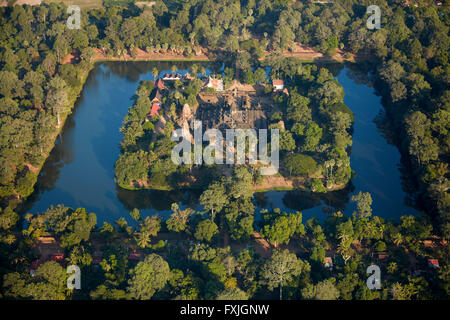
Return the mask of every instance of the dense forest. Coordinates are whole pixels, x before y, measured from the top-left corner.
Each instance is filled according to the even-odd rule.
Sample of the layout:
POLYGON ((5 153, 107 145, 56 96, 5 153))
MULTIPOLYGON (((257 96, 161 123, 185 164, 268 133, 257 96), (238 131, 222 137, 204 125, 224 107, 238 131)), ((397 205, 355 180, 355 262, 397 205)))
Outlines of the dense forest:
MULTIPOLYGON (((134 222, 129 225, 123 217, 96 229, 96 215, 81 208, 75 210, 62 206, 52 207, 42 214, 25 216, 28 226, 22 233, 28 244, 36 239, 48 239, 48 231, 57 238, 62 249, 67 255, 63 263, 51 260, 31 266, 32 276, 24 266, 30 261, 39 261, 40 255, 29 254, 23 264, 18 263, 16 271, 7 273, 3 279, 3 296, 9 299, 195 299, 313 299, 319 300, 352 299, 370 300, 375 299, 448 299, 448 266, 440 270, 427 270, 427 257, 433 257, 445 262, 447 249, 439 245, 435 248, 424 246, 433 228, 425 217, 402 216, 400 223, 395 224, 372 215, 370 194, 358 194, 351 200, 357 203, 353 218, 344 217, 340 212, 332 213, 322 225, 314 218, 304 222, 301 213, 285 213, 277 209, 262 211, 260 220, 255 221, 255 207, 252 201, 252 177, 245 167, 237 167, 231 178, 211 185, 200 197, 207 212, 197 212, 189 208, 183 210, 173 203, 171 216, 165 221, 158 216, 142 217, 137 208, 129 212, 134 222), (366 285, 366 267, 375 261, 380 266, 383 274, 381 290, 369 290, 366 285), (81 267, 81 290, 67 290, 65 264, 74 264, 81 267), (255 229, 259 230, 260 238, 252 241, 255 229), (332 259, 332 265, 324 265, 325 256, 332 259), (411 259, 418 259, 412 267, 411 259)), ((10 259, 22 259, 26 247, 24 242, 10 259)))
POLYGON ((154 299, 182 298, 186 299, 277 298, 278 294, 285 299, 449 299, 448 246, 425 247, 423 242, 433 235, 449 241, 450 230, 449 161, 450 130, 448 9, 431 1, 371 1, 339 0, 324 4, 309 1, 269 0, 195 0, 191 1, 171 0, 140 8, 132 4, 113 3, 82 13, 82 29, 73 31, 66 27, 66 5, 53 3, 36 6, 13 6, 0 8, 0 194, 1 200, 0 223, 0 266, 2 298, 48 299, 84 298, 103 299, 154 299), (33 191, 40 169, 51 150, 94 62, 98 60, 127 55, 137 57, 140 49, 146 52, 175 53, 191 59, 201 49, 236 70, 233 77, 244 83, 258 82, 258 70, 267 63, 284 78, 292 76, 294 85, 330 77, 326 71, 314 70, 312 78, 306 80, 309 68, 280 57, 294 50, 295 42, 308 45, 330 57, 339 49, 355 56, 357 62, 367 69, 383 97, 386 112, 396 131, 395 143, 408 160, 410 174, 414 179, 418 202, 427 214, 419 217, 404 216, 398 225, 372 215, 370 194, 361 193, 354 197, 358 209, 351 218, 335 212, 321 225, 313 219, 303 223, 300 214, 288 214, 275 210, 262 213, 262 219, 257 222, 251 198, 253 178, 246 169, 237 168, 230 179, 210 184, 201 196, 206 212, 192 212, 173 207, 173 216, 165 222, 157 217, 142 218, 136 210, 131 213, 137 224, 129 227, 123 219, 98 228, 95 216, 80 208, 53 207, 38 216, 20 216, 21 204, 33 191), (65 288, 66 271, 55 261, 43 263, 32 278, 28 271, 35 258, 30 249, 45 232, 51 232, 61 245, 69 262, 78 264, 86 276, 81 291, 70 291, 65 288), (377 252, 387 252, 390 263, 382 266, 385 281, 381 291, 369 291, 365 285, 365 271, 377 252), (249 235, 257 230, 273 249, 268 257, 258 253, 252 245, 238 249, 232 246, 248 241, 249 235), (367 30, 366 7, 377 4, 382 10, 382 27, 378 30, 367 30), (423 271, 427 258, 438 258, 441 264, 439 271, 423 271), (334 267, 332 271, 323 266, 325 252, 333 253, 334 267), (98 265, 91 261, 98 244, 102 245, 103 257, 98 265), (147 256, 138 263, 128 255, 131 247, 147 256), (232 248, 218 242, 230 233, 232 248), (157 238, 161 234, 174 235, 166 242, 157 238), (411 270, 412 260, 421 265, 420 270, 411 270), (151 279, 148 286, 141 286, 142 279, 151 279), (73 54, 73 63, 67 63, 68 54, 73 54), (225 194, 222 198, 210 196, 218 192, 225 194))

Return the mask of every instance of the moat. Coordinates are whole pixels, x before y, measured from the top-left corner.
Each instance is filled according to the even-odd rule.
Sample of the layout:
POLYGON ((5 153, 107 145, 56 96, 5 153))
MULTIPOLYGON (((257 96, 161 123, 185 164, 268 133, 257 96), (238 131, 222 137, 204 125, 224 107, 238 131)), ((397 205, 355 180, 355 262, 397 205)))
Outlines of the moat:
MULTIPOLYGON (((183 207, 190 206, 196 208, 198 197, 201 191, 195 190, 158 191, 154 190, 145 190, 133 191, 121 189, 114 181, 114 164, 119 155, 122 136, 119 130, 123 119, 133 102, 132 98, 141 80, 154 80, 152 69, 155 65, 162 75, 170 70, 172 65, 176 65, 180 73, 186 72, 192 62, 110 62, 99 64, 90 74, 80 97, 41 173, 33 195, 28 199, 25 211, 34 213, 44 211, 51 205, 63 204, 72 207, 85 207, 88 211, 97 213, 99 225, 106 221, 112 221, 124 216, 130 221, 128 212, 134 208, 140 209, 143 216, 157 214, 165 217, 169 215, 171 203, 177 202, 183 207)), ((371 193, 373 200, 373 214, 398 221, 401 215, 418 213, 409 205, 411 197, 402 189, 405 183, 401 173, 400 154, 395 146, 388 143, 389 135, 382 124, 383 110, 381 103, 381 97, 377 96, 364 75, 352 66, 334 64, 326 66, 331 70, 345 90, 344 102, 353 111, 355 118, 351 156, 351 167, 355 175, 346 189, 319 195, 300 191, 272 191, 255 194, 255 201, 259 208, 278 207, 286 211, 302 211, 305 220, 315 216, 321 220, 327 216, 324 207, 340 210, 349 216, 353 211, 353 205, 349 203, 351 195, 360 191, 371 193)), ((207 74, 220 72, 220 66, 205 63, 207 74)))

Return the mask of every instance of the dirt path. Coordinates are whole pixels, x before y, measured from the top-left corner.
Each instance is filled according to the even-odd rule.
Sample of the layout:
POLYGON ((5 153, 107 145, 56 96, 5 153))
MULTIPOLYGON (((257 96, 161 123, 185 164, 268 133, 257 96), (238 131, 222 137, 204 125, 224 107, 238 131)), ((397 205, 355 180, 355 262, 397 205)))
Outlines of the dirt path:
POLYGON ((64 59, 65 60, 61 61, 61 65, 62 64, 72 63, 71 64, 75 63, 75 59, 76 57, 73 53, 69 53, 64 59))
POLYGON ((25 166, 27 166, 29 170, 35 174, 38 174, 39 172, 39 168, 34 166, 29 163, 25 163, 25 166))
MULTIPOLYGON (((14 5, 25 5, 23 4, 32 5, 40 5, 42 1, 43 0, 17 0, 14 5)), ((5 6, 7 6, 9 1, 7 0, 0 0, 0 7, 5 6)))
POLYGON ((329 57, 321 53, 316 51, 310 47, 300 45, 296 43, 296 50, 293 52, 285 52, 282 54, 286 57, 292 57, 296 58, 300 60, 307 60, 330 61, 336 61, 340 62, 347 61, 353 61, 356 57, 352 54, 347 58, 345 58, 346 52, 336 48, 336 52, 333 57, 329 57))
POLYGON ((97 48, 95 50, 96 54, 95 61, 126 61, 131 60, 135 61, 140 60, 171 61, 209 61, 210 59, 206 54, 207 50, 199 47, 198 49, 197 47, 193 56, 189 58, 182 54, 171 51, 164 53, 157 53, 153 52, 149 53, 137 47, 137 54, 134 58, 128 53, 121 57, 113 57, 107 56, 105 52, 97 48))
MULTIPOLYGON (((94 60, 97 61, 211 61, 218 57, 216 57, 204 47, 198 46, 194 50, 194 55, 191 57, 187 57, 181 53, 170 50, 164 53, 147 52, 139 48, 136 49, 137 53, 135 57, 133 57, 128 53, 120 57, 113 57, 109 56, 103 51, 97 48, 94 49, 96 54, 94 60)), ((340 62, 347 61, 355 61, 355 55, 348 53, 349 57, 345 59, 346 52, 339 49, 336 50, 336 54, 332 57, 328 57, 321 53, 316 51, 311 47, 297 43, 296 42, 294 51, 285 51, 281 54, 286 57, 292 57, 304 61, 318 60, 316 61, 336 61, 340 62)), ((76 57, 71 52, 62 62, 62 64, 75 62, 76 57)), ((275 52, 265 51, 264 56, 259 60, 264 60, 269 55, 275 52)), ((361 56, 360 59, 365 57, 361 56)))
POLYGON ((255 185, 253 189, 256 191, 266 190, 269 189, 278 188, 293 189, 294 187, 298 188, 302 188, 306 189, 306 187, 302 184, 301 184, 299 180, 291 180, 281 176, 266 176, 263 182, 257 185, 255 185))
POLYGON ((266 258, 270 257, 272 252, 272 248, 270 244, 257 232, 253 232, 252 236, 256 244, 255 249, 254 247, 255 250, 261 257, 266 258))
MULTIPOLYGON (((259 184, 254 186, 252 190, 259 191, 263 191, 271 189, 301 189, 310 190, 306 187, 305 180, 300 178, 292 179, 280 176, 266 176, 263 181, 259 184)), ((334 185, 330 188, 326 189, 329 191, 342 189, 345 187, 345 183, 340 185, 334 185)))

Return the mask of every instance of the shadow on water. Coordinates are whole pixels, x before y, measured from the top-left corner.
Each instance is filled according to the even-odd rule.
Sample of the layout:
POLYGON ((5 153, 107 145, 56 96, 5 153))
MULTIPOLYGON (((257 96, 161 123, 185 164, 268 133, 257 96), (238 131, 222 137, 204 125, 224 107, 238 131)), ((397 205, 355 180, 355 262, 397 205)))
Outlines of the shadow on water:
POLYGON ((397 148, 400 142, 392 122, 386 114, 383 104, 383 98, 373 84, 372 75, 358 65, 348 64, 346 68, 347 72, 340 73, 337 77, 339 81, 344 87, 346 96, 344 101, 355 114, 355 120, 351 160, 352 168, 357 174, 353 181, 356 191, 371 192, 374 201, 373 208, 374 214, 387 218, 398 220, 401 215, 409 214, 418 215, 418 210, 415 199, 417 195, 415 193, 416 187, 413 182, 411 170, 406 166, 407 161, 397 148), (368 163, 361 163, 361 159, 365 159, 368 163), (369 186, 365 191, 365 186, 369 186))
POLYGON ((159 190, 126 190, 116 186, 116 194, 118 198, 127 210, 130 211, 134 208, 141 210, 145 210, 170 211, 172 203, 178 203, 182 208, 189 207, 194 209, 198 207, 198 200, 202 191, 198 189, 186 190, 163 191, 159 190))
MULTIPOLYGON (((118 188, 114 181, 114 165, 120 153, 120 143, 122 136, 119 130, 140 81, 154 79, 152 72, 155 66, 161 74, 170 73, 173 65, 177 66, 177 73, 185 74, 193 64, 205 66, 206 74, 219 73, 223 68, 222 63, 182 62, 105 62, 97 65, 88 78, 82 93, 76 104, 72 115, 68 118, 63 131, 41 172, 34 192, 25 203, 23 212, 43 212, 51 205, 63 204, 72 207, 83 207, 97 214, 99 225, 106 221, 110 222, 124 216, 130 222, 129 211, 134 208, 139 208, 144 216, 158 214, 166 218, 170 213, 171 204, 177 202, 182 208, 189 207, 199 209, 198 200, 201 190, 188 190, 163 191, 149 190, 131 191, 118 188)), ((415 214, 414 209, 406 206, 413 198, 406 194, 412 189, 407 178, 408 169, 402 167, 400 154, 393 144, 395 140, 379 98, 371 86, 370 76, 351 65, 335 64, 325 64, 338 79, 345 90, 345 102, 355 115, 351 165, 356 174, 346 189, 325 194, 315 194, 298 190, 292 191, 271 191, 254 195, 258 209, 278 207, 285 211, 302 211, 305 219, 316 217, 320 220, 325 219, 329 211, 342 211, 349 216, 355 207, 349 201, 351 195, 360 191, 371 193, 374 200, 373 207, 374 214, 397 220, 403 213, 415 214)))

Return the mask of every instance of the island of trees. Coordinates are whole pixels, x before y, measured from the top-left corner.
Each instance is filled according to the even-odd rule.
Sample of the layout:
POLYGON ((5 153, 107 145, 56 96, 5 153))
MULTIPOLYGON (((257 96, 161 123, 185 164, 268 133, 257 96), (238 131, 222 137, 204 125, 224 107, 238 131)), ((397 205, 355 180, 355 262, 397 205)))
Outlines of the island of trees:
MULTIPOLYGON (((448 162, 450 141, 448 39, 448 7, 434 5, 433 1, 378 1, 336 0, 331 3, 279 0, 170 1, 169 5, 159 0, 152 6, 139 7, 131 3, 109 2, 102 7, 83 12, 81 30, 70 30, 65 26, 68 16, 64 3, 1 7, 0 32, 0 251, 1 296, 7 299, 248 299, 269 298, 298 299, 449 299, 448 253, 450 207, 448 162), (203 183, 206 188, 201 197, 205 212, 194 212, 174 206, 172 216, 164 221, 157 217, 142 217, 136 209, 130 212, 136 223, 129 226, 123 218, 97 227, 95 215, 82 208, 53 207, 38 215, 21 215, 23 202, 33 191, 40 169, 48 156, 94 62, 109 59, 137 59, 144 54, 168 54, 189 60, 206 53, 212 59, 221 58, 236 74, 225 72, 224 76, 244 84, 262 83, 260 68, 266 63, 291 85, 289 96, 273 102, 282 111, 269 119, 271 126, 284 122, 284 160, 293 157, 290 175, 299 173, 295 157, 308 156, 315 161, 317 176, 308 169, 310 188, 317 191, 348 179, 349 167, 343 161, 339 175, 337 161, 346 159, 345 147, 350 141, 350 114, 342 104, 342 89, 331 79, 328 70, 300 64, 295 60, 300 45, 310 46, 328 60, 342 52, 369 72, 378 91, 382 94, 387 115, 396 133, 394 141, 406 159, 418 202, 425 213, 419 217, 405 216, 397 224, 372 215, 370 194, 361 193, 353 197, 358 206, 353 217, 345 217, 339 212, 331 213, 322 225, 313 219, 303 222, 300 213, 285 213, 275 209, 263 213, 257 222, 251 198, 256 177, 245 167, 236 167, 227 178, 212 183, 213 167, 203 183), (377 262, 385 275, 382 291, 369 291, 365 285, 367 265, 377 262), (69 291, 65 286, 67 263, 78 264, 85 275, 81 291, 69 291), (366 29, 366 7, 377 4, 382 10, 382 29, 366 29), (324 90, 322 96, 317 96, 310 87, 324 90), (217 192, 224 194, 220 201, 210 195, 217 192), (314 150, 305 150, 307 137, 314 150), (335 88, 329 97, 326 85, 335 88)), ((150 158, 151 152, 164 152, 160 147, 169 145, 164 133, 144 157, 129 160, 140 162, 140 171, 117 175, 118 182, 125 185, 135 178, 152 177, 166 163, 150 158)), ((187 85, 167 96, 168 108, 183 106, 178 100, 191 104, 196 94, 195 85, 187 85), (193 96, 185 90, 191 86, 193 96)), ((142 136, 133 133, 137 143, 144 143, 143 136, 150 138, 156 126, 150 121, 141 124, 142 136)), ((140 99, 144 106, 152 85, 144 82, 137 93, 136 112, 140 99)), ((162 185, 172 183, 167 175, 158 174, 162 185)), ((135 114, 126 117, 131 121, 142 118, 135 114)))
POLYGON ((230 175, 231 169, 225 165, 176 165, 170 157, 176 143, 170 138, 176 128, 185 128, 192 133, 192 120, 197 119, 220 127, 244 129, 249 128, 278 129, 280 133, 279 143, 280 155, 280 175, 268 178, 261 175, 258 165, 246 165, 252 176, 255 189, 261 188, 267 189, 280 187, 276 182, 290 180, 288 186, 306 188, 319 193, 345 186, 351 177, 350 163, 347 151, 351 143, 350 129, 354 115, 343 103, 344 91, 326 68, 320 68, 315 65, 303 65, 293 58, 281 58, 269 57, 264 66, 271 67, 272 77, 279 76, 290 80, 291 85, 278 89, 267 83, 265 72, 260 66, 254 73, 259 75, 258 79, 246 79, 247 86, 232 78, 238 71, 226 66, 223 79, 209 79, 224 82, 225 92, 218 92, 208 86, 208 78, 202 81, 196 73, 198 66, 192 65, 193 73, 185 75, 181 79, 164 81, 159 78, 155 82, 145 81, 137 88, 135 103, 126 116, 121 130, 123 134, 122 153, 116 164, 115 172, 118 184, 125 188, 174 188, 184 186, 206 186, 223 175, 230 175), (240 123, 240 118, 247 119, 240 123))

